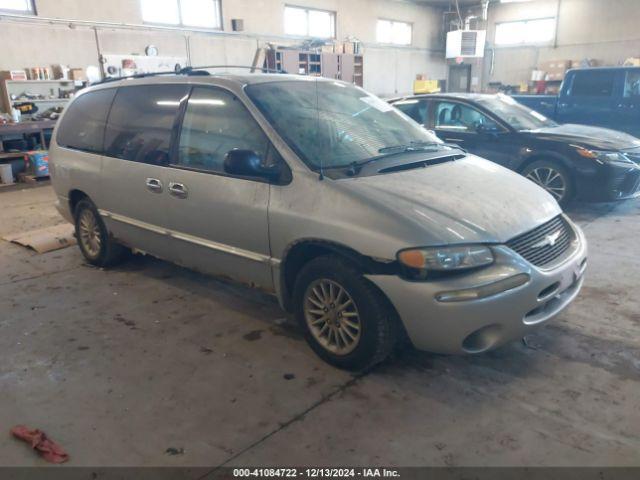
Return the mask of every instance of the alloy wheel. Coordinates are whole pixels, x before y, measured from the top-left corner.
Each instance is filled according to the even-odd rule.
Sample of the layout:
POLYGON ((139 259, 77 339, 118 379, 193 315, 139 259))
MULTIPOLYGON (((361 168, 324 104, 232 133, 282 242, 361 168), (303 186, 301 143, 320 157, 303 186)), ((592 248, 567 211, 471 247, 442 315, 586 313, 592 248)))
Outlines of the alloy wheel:
POLYGON ((102 242, 100 229, 96 218, 92 211, 88 209, 86 209, 81 212, 78 226, 79 234, 79 240, 82 244, 82 246, 91 257, 97 257, 100 252, 102 242))
POLYGON ((362 326, 357 306, 345 288, 335 281, 327 279, 317 279, 307 287, 304 298, 304 314, 307 325, 315 340, 327 350, 336 355, 347 355, 357 347, 361 337, 362 326))
POLYGON ((558 171, 550 167, 540 167, 532 170, 528 173, 526 178, 531 180, 543 188, 553 196, 559 202, 561 202, 565 196, 567 191, 567 185, 564 176, 558 171))

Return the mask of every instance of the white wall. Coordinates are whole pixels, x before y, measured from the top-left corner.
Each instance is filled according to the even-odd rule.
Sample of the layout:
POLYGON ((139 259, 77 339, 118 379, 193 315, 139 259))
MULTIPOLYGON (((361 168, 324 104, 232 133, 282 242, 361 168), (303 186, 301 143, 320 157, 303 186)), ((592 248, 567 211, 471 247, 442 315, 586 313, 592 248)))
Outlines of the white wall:
POLYGON ((495 58, 493 75, 489 75, 491 52, 486 53, 484 83, 491 81, 501 81, 506 84, 515 84, 529 80, 532 71, 540 62, 565 59, 570 60, 595 59, 604 65, 618 65, 630 56, 640 56, 640 30, 637 25, 640 18, 640 0, 535 0, 530 2, 501 4, 492 4, 489 9, 488 42, 493 45, 495 34, 495 23, 535 18, 554 17, 558 14, 556 45, 513 47, 495 47, 495 58))
MULTIPOLYGON (((283 28, 284 0, 221 0, 225 32, 207 33, 188 31, 164 31, 143 25, 139 0, 36 0, 38 18, 18 19, 0 16, 0 70, 57 64, 67 64, 73 67, 85 67, 98 64, 98 54, 120 54, 143 53, 145 46, 151 44, 159 47, 160 55, 175 56, 190 56, 193 65, 214 64, 250 64, 257 47, 269 42, 276 44, 298 43, 299 39, 284 36, 283 28), (231 32, 231 18, 240 18, 244 20, 245 31, 241 34, 231 32), (70 20, 61 24, 46 22, 48 18, 70 20), (87 24, 82 22, 111 22, 115 25, 87 24)), ((435 78, 444 78, 445 64, 442 53, 441 10, 396 0, 294 0, 285 3, 336 11, 336 35, 338 40, 354 37, 362 41, 364 46, 364 87, 383 96, 410 93, 416 73, 423 73, 435 78), (377 18, 401 20, 413 23, 413 44, 408 47, 390 47, 374 43, 377 18)))

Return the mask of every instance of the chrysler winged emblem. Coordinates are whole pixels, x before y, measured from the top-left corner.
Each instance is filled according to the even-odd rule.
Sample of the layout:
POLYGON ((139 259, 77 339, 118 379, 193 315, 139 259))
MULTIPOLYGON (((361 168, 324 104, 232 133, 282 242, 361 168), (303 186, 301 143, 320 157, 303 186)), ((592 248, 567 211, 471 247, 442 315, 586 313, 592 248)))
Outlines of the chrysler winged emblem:
POLYGON ((555 232, 547 235, 543 239, 530 247, 536 249, 548 246, 553 247, 556 243, 562 232, 559 230, 555 232))

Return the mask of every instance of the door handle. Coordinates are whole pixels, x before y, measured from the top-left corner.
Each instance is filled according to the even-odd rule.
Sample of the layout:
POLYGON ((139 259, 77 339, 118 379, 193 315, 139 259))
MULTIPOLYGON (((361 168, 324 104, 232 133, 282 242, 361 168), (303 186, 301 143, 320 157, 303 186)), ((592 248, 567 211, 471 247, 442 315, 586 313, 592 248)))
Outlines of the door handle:
POLYGON ((163 189, 163 186, 161 181, 157 179, 153 178, 147 178, 145 184, 147 189, 152 192, 155 193, 161 193, 163 189))
POLYGON ((464 140, 459 138, 445 138, 445 141, 449 142, 453 142, 457 143, 464 142, 464 140))
POLYGON ((169 193, 174 196, 182 199, 187 198, 188 194, 188 190, 185 186, 185 185, 180 183, 170 182, 169 185, 169 193))

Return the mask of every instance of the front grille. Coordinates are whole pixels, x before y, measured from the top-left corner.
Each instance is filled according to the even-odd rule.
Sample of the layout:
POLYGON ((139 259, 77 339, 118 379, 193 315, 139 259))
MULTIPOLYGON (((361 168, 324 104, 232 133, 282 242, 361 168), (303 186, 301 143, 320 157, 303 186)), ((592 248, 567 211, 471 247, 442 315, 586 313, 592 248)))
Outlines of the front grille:
POLYGON ((513 250, 535 266, 544 266, 549 264, 564 254, 571 245, 572 235, 570 228, 565 220, 560 215, 550 221, 542 225, 507 242, 507 246, 513 250))

